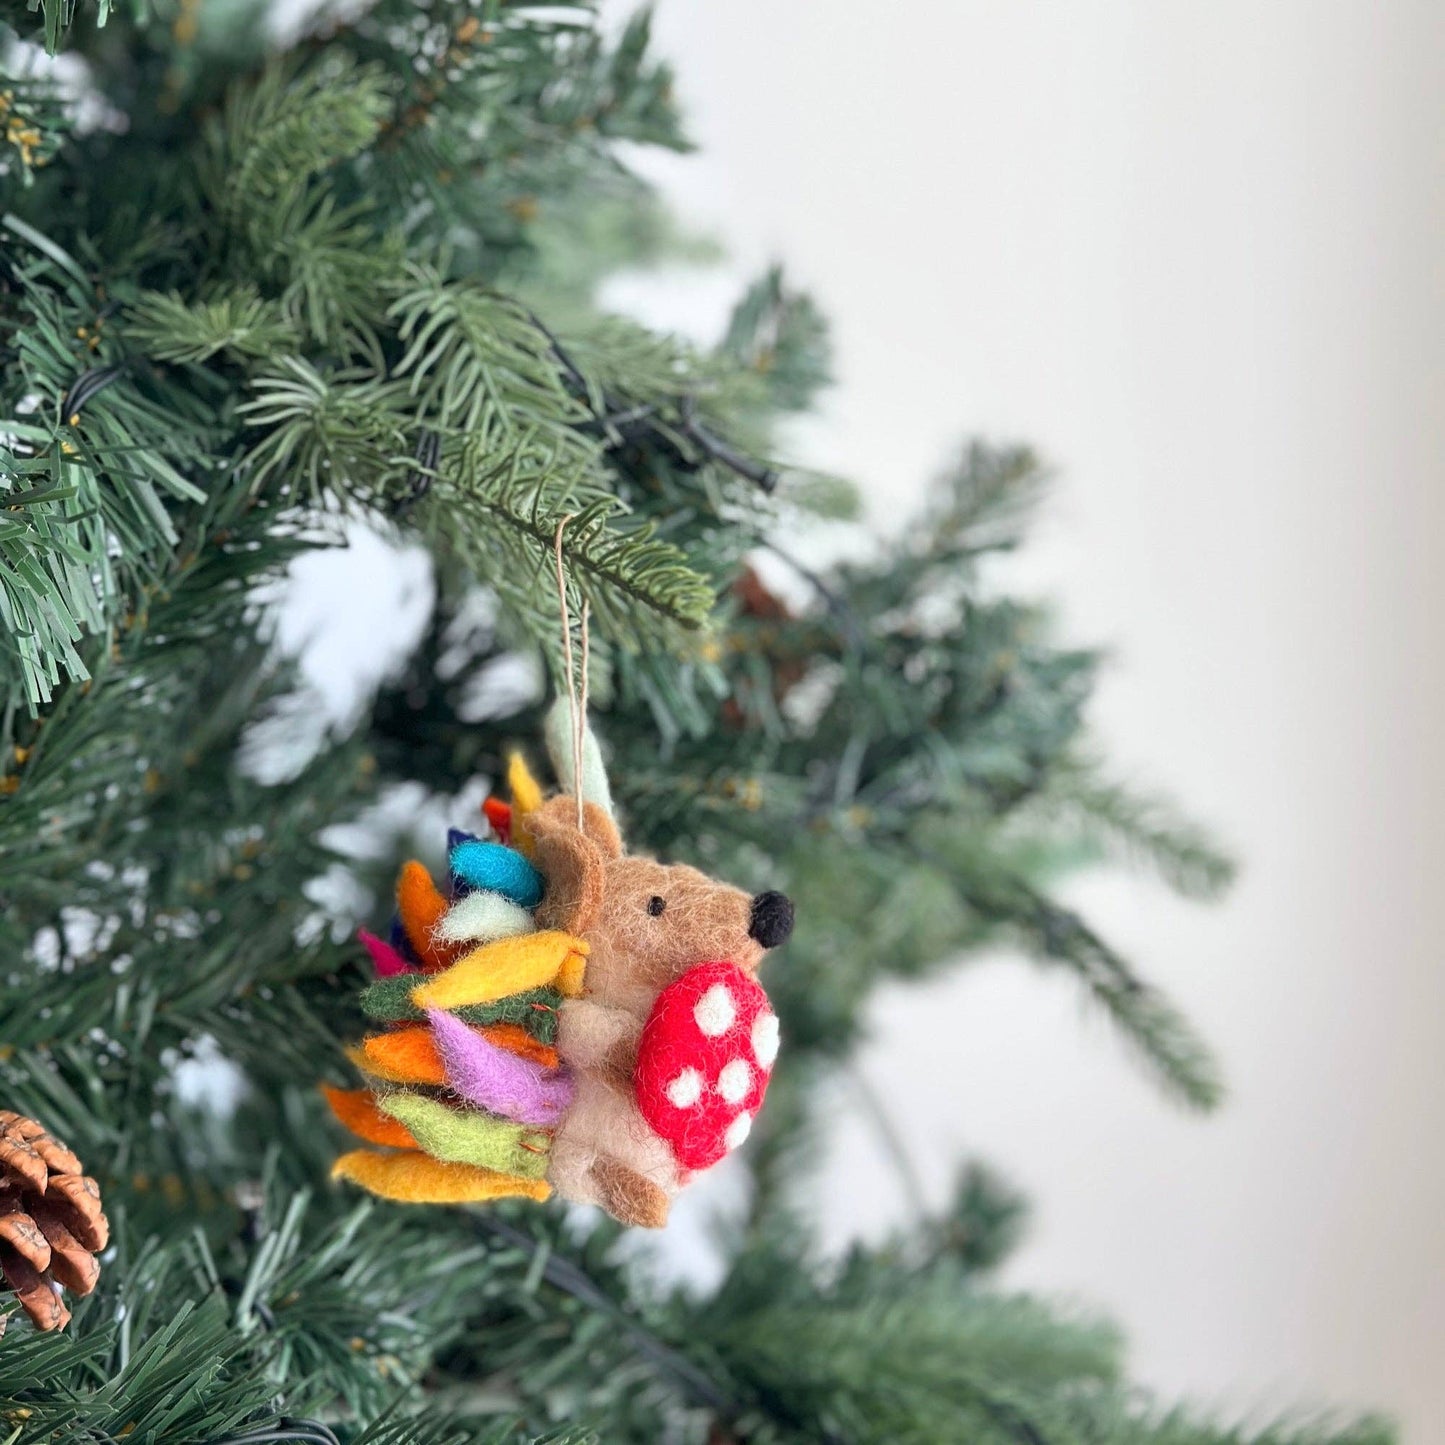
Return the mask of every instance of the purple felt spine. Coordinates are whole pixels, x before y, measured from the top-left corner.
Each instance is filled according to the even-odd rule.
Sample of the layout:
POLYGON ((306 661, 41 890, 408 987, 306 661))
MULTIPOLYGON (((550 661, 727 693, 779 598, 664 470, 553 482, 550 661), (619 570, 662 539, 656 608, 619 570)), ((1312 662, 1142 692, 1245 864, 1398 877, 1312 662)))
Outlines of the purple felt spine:
POLYGON ((463 1099, 501 1117, 530 1125, 555 1126, 571 1102, 574 1087, 570 1078, 560 1070, 548 1070, 536 1063, 495 1045, 466 1024, 442 1009, 426 1010, 450 1088, 463 1099))

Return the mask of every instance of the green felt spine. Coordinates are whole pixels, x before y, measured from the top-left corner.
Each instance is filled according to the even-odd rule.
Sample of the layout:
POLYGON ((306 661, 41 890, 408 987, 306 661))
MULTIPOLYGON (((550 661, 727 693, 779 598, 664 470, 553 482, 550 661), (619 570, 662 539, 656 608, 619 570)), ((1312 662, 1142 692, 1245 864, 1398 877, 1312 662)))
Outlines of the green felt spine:
MULTIPOLYGON (((516 1023, 525 1028, 542 1043, 550 1045, 555 1041, 558 1012, 563 997, 554 988, 538 988, 486 1003, 466 1005, 450 1011, 458 1018, 470 1024, 516 1023)), ((424 1011, 411 1002, 410 994, 419 981, 414 973, 377 980, 361 994, 361 1004, 368 1017, 383 1022, 421 1021, 425 1016, 424 1011)))
POLYGON ((539 1179, 545 1174, 552 1137, 547 1131, 506 1120, 481 1110, 452 1108, 437 1098, 412 1090, 396 1090, 378 1099, 381 1108, 408 1128, 424 1152, 443 1160, 474 1165, 504 1173, 539 1179))

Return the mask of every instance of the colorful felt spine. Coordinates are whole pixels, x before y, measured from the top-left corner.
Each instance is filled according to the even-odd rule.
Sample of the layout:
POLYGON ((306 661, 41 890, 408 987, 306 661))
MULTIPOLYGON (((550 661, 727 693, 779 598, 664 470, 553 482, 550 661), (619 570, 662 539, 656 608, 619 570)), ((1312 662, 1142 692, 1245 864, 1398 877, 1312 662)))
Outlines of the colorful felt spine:
POLYGON ((483 890, 470 892, 458 899, 444 914, 434 930, 435 937, 446 943, 488 943, 529 933, 536 928, 531 912, 497 893, 483 890))
POLYGON ((358 938, 366 948, 371 957, 377 978, 387 978, 412 971, 413 966, 391 945, 366 930, 358 930, 358 938))
MULTIPOLYGON (((545 1179, 555 1126, 572 1100, 572 1083, 553 1046, 561 1001, 580 992, 587 946, 569 934, 538 931, 532 912, 543 898, 543 879, 520 850, 453 829, 448 838, 447 894, 419 861, 405 863, 397 884, 397 910, 390 943, 363 930, 359 936, 374 966, 375 980, 361 995, 364 1011, 384 1026, 347 1053, 370 1087, 324 1090, 335 1118, 369 1147, 342 1155, 332 1172, 382 1197, 409 1202, 464 1202, 517 1195, 542 1200, 550 1191, 545 1179)), ((527 793, 531 778, 520 764, 515 807, 489 806, 488 822, 506 840, 520 832, 516 826, 538 802, 527 793)))
POLYGON ((610 786, 597 739, 589 725, 583 729, 582 736, 580 788, 577 776, 572 730, 576 722, 571 707, 562 705, 560 700, 551 708, 544 722, 549 754, 557 761, 559 788, 565 794, 577 794, 584 800, 598 806, 610 817, 614 812, 610 786))
POLYGON ((403 1149, 415 1149, 418 1142, 399 1117, 393 1117, 383 1112, 371 1090, 344 1090, 323 1086, 323 1092, 337 1120, 352 1133, 366 1142, 403 1149))
POLYGON ((406 940, 425 969, 434 970, 446 967, 456 956, 455 946, 448 946, 434 939, 434 931, 448 908, 450 902, 437 888, 428 870, 419 862, 412 860, 404 865, 397 885, 397 903, 398 913, 406 940))
POLYGON ((587 952, 587 943, 564 932, 548 931, 499 940, 472 950, 449 968, 413 985, 410 1002, 424 1008, 453 1008, 494 1003, 537 988, 555 988, 563 994, 577 994, 581 981, 581 963, 587 952))
POLYGON ((510 805, 501 799, 490 797, 483 804, 483 812, 498 841, 511 847, 512 817, 512 810, 510 805))
MULTIPOLYGON (((466 1022, 482 1025, 514 1023, 534 1034, 542 1043, 550 1045, 555 1040, 557 1014, 563 995, 555 988, 537 988, 489 1002, 457 1006, 452 1011, 466 1022)), ((425 1010, 411 999, 416 986, 413 974, 378 980, 362 992, 360 1003, 369 1017, 387 1023, 421 1021, 425 1010)))
POLYGON ((393 1083, 441 1086, 445 1081, 445 1068, 430 1030, 422 1025, 398 1028, 365 1038, 359 1046, 347 1052, 358 1068, 375 1079, 393 1083))
POLYGON ((532 857, 533 839, 527 823, 528 816, 542 805, 542 791, 519 752, 509 759, 508 783, 512 796, 511 811, 508 819, 512 845, 528 858, 532 857))
POLYGON ((551 1135, 482 1111, 456 1109, 439 1100, 416 1094, 402 1092, 383 1097, 379 1107, 397 1129, 411 1137, 422 1150, 437 1159, 478 1166, 502 1173, 534 1179, 544 1176, 551 1135))
POLYGON ((537 1062, 511 1053, 441 1009, 428 1010, 432 1033, 444 1068, 446 1084, 457 1096, 497 1116, 529 1124, 554 1126, 572 1100, 572 1080, 562 1071, 544 1069, 537 1062))
POLYGON ((449 862, 452 875, 468 889, 483 889, 496 893, 523 909, 533 909, 540 903, 543 893, 542 877, 527 859, 514 850, 497 843, 468 839, 457 844, 450 852, 449 862))
POLYGON ((540 1201, 548 1198, 552 1190, 544 1180, 527 1178, 477 1166, 436 1159, 418 1150, 386 1154, 361 1148, 341 1156, 332 1167, 333 1177, 348 1179, 380 1197, 409 1203, 465 1203, 520 1196, 540 1201))

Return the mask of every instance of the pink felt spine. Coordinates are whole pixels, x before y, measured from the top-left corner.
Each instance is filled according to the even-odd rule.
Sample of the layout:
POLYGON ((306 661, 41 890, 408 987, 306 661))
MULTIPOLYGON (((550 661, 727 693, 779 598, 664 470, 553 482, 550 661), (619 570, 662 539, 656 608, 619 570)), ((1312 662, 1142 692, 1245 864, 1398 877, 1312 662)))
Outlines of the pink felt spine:
POLYGON ((365 946, 372 960, 378 978, 384 978, 415 971, 398 952, 383 940, 365 929, 360 929, 357 936, 365 946))
POLYGON ((443 1010, 426 1010, 449 1087, 463 1099, 501 1117, 530 1125, 554 1126, 572 1101, 573 1087, 570 1077, 563 1072, 543 1069, 536 1063, 495 1045, 465 1023, 443 1010))

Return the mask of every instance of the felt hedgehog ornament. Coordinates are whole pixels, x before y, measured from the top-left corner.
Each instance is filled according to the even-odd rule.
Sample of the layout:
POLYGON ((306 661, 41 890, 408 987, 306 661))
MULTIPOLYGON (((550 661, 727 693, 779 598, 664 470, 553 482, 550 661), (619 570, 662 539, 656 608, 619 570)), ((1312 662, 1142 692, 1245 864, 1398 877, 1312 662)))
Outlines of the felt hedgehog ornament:
POLYGON ((567 748, 568 709, 561 701, 548 718, 548 744, 561 792, 546 798, 519 756, 509 766, 510 802, 487 800, 488 837, 453 831, 449 839, 449 881, 444 893, 419 862, 406 863, 397 886, 397 912, 388 940, 361 934, 378 973, 362 1004, 380 1027, 349 1053, 367 1081, 363 1089, 325 1091, 338 1120, 370 1146, 342 1155, 333 1173, 386 1198, 415 1202, 467 1202, 518 1196, 598 1205, 625 1225, 662 1227, 678 1189, 743 1142, 761 1105, 778 1049, 778 1022, 756 977, 765 952, 787 940, 793 907, 780 892, 751 895, 690 868, 627 852, 621 840, 597 743, 582 721, 567 748))

